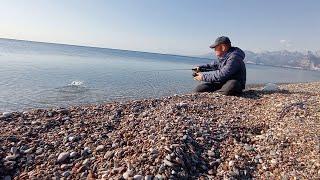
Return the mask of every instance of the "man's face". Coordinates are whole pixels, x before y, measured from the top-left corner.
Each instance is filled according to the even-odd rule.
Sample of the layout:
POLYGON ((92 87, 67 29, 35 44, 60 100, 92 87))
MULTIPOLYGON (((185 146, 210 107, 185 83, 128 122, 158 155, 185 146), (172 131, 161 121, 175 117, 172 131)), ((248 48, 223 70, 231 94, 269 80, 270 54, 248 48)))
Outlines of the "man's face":
POLYGON ((216 56, 218 57, 222 57, 227 50, 226 45, 222 44, 217 45, 215 48, 214 48, 216 56))

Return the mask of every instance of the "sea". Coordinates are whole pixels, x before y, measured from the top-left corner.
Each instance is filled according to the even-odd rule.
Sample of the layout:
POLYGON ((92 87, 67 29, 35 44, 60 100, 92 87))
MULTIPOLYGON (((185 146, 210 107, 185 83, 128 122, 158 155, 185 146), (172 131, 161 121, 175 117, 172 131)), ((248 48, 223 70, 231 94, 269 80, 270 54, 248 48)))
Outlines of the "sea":
MULTIPOLYGON (((113 49, 38 42, 26 41, 0 38, 0 112, 25 111, 35 108, 51 108, 66 107, 76 105, 108 103, 107 102, 132 100, 148 98, 157 98, 179 94, 191 93, 200 82, 193 80, 191 69, 197 65, 209 63, 214 58, 214 54, 211 59, 175 55, 113 49)), ((320 77, 320 72, 297 69, 266 66, 250 64, 246 64, 247 70, 247 84, 306 82, 319 81, 320 77)))

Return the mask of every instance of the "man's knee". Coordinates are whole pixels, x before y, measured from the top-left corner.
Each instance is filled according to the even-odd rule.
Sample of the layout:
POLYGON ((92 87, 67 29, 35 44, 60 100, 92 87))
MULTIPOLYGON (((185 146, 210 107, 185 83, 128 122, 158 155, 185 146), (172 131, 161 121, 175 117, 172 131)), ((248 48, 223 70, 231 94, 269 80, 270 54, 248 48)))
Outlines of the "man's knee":
POLYGON ((224 95, 233 95, 237 96, 242 94, 242 87, 239 81, 237 80, 230 80, 228 81, 223 85, 221 89, 218 90, 218 92, 224 95))
POLYGON ((199 92, 197 93, 204 92, 210 92, 214 91, 214 88, 212 84, 210 83, 201 83, 203 84, 199 84, 194 90, 194 92, 199 92))

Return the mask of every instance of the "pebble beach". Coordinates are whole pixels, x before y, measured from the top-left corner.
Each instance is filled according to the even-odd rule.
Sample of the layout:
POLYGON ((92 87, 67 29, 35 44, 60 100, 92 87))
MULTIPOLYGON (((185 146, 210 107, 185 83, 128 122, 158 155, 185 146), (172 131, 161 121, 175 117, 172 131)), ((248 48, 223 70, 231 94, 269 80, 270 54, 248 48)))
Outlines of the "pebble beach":
POLYGON ((209 93, 177 95, 167 97, 100 104, 82 105, 58 109, 36 109, 24 112, 0 112, 0 179, 126 179, 146 180, 159 179, 320 179, 320 81, 309 83, 282 84, 278 91, 263 91, 261 87, 253 87, 246 89, 242 97, 226 96, 216 93, 209 93))

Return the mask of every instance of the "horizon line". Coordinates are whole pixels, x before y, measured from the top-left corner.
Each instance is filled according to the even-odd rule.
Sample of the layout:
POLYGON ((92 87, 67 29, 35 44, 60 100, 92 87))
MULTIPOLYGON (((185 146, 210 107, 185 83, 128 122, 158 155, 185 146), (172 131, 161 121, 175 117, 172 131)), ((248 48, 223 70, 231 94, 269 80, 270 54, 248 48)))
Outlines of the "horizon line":
POLYGON ((115 50, 131 52, 146 53, 150 54, 167 55, 173 56, 195 58, 206 59, 210 59, 212 58, 200 57, 196 56, 182 55, 178 54, 162 53, 156 52, 140 51, 136 50, 122 49, 111 48, 105 47, 91 46, 85 45, 69 44, 56 42, 52 42, 38 41, 22 39, 4 38, 0 37, 0 39, 8 40, 19 41, 31 42, 35 43, 39 43, 55 45, 63 45, 67 46, 84 47, 89 48, 106 49, 115 50))
MULTIPOLYGON (((105 47, 94 46, 86 45, 72 44, 57 42, 53 42, 39 41, 23 39, 5 38, 0 37, 0 39, 8 40, 21 41, 31 42, 36 43, 40 43, 56 45, 63 45, 67 46, 84 47, 90 48, 107 49, 124 51, 136 52, 152 54, 167 55, 183 57, 199 58, 204 59, 217 59, 215 58, 210 58, 202 57, 200 56, 202 55, 185 55, 181 54, 163 53, 157 52, 141 51, 129 49, 121 49, 105 47)), ((293 52, 297 52, 302 53, 303 51, 299 51, 297 50, 291 51, 287 49, 279 50, 271 51, 273 50, 263 50, 259 51, 245 50, 244 48, 244 51, 247 51, 255 53, 274 52, 284 51, 293 52)), ((312 50, 304 50, 304 51, 309 52, 315 53, 319 51, 320 51, 320 50, 310 51, 312 50)), ((208 54, 203 54, 202 56, 203 56, 207 55, 208 54)))

